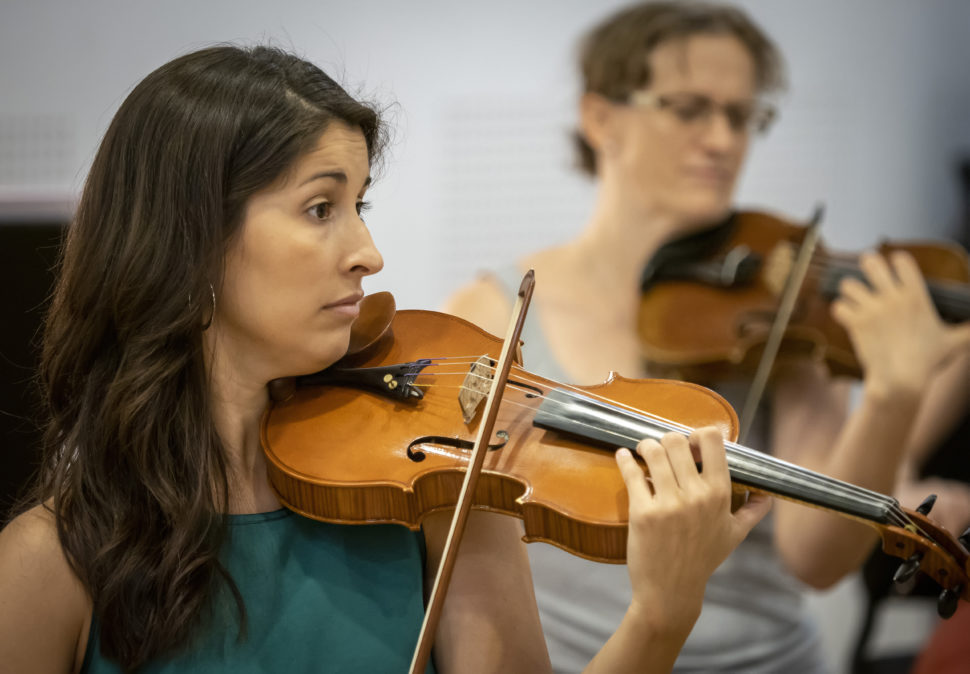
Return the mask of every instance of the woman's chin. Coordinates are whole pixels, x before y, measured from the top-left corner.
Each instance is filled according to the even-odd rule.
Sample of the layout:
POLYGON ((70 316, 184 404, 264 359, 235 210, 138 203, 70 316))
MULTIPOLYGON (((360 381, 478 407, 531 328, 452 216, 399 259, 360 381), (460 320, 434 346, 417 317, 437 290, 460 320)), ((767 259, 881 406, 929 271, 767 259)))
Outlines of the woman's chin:
POLYGON ((291 377, 312 374, 328 368, 346 355, 348 348, 349 336, 348 340, 338 345, 329 345, 313 352, 304 352, 298 362, 291 361, 281 368, 279 377, 291 377))

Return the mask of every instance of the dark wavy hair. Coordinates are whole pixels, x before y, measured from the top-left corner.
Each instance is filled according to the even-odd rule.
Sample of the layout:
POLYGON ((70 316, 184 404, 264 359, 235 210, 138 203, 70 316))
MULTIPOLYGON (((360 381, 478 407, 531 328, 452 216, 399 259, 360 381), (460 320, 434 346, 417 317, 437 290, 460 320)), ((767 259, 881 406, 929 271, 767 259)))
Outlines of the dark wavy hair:
POLYGON ((114 117, 96 155, 61 255, 59 277, 45 325, 39 381, 47 414, 43 464, 32 498, 54 512, 59 540, 72 567, 92 597, 103 653, 129 671, 187 644, 222 582, 231 590, 239 610, 241 639, 245 633, 245 608, 237 588, 217 558, 226 533, 228 502, 227 458, 211 418, 202 353, 202 332, 213 311, 210 284, 218 289, 225 249, 240 225, 248 198, 283 175, 335 119, 363 131, 372 163, 379 158, 386 136, 375 107, 358 102, 316 66, 273 47, 216 46, 182 56, 155 70, 133 89, 114 117))
MULTIPOLYGON (((754 61, 759 92, 764 93, 783 88, 785 84, 784 67, 780 52, 764 32, 740 8, 703 2, 671 1, 640 3, 624 8, 593 28, 581 42, 579 60, 583 93, 598 93, 611 101, 626 102, 630 94, 649 85, 651 77, 648 57, 657 46, 672 40, 682 40, 698 34, 735 36, 748 50, 754 61)), ((573 134, 579 169, 590 175, 597 175, 595 152, 578 130, 573 134)))

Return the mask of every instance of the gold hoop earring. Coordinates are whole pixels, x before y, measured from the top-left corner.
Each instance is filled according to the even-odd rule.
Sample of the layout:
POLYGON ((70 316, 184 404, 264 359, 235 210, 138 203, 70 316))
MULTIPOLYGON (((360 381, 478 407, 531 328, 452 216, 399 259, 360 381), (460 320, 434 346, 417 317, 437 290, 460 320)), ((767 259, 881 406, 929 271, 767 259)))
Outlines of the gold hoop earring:
POLYGON ((216 297, 213 285, 209 283, 212 305, 211 312, 208 319, 201 328, 203 332, 207 330, 211 325, 213 321, 216 308, 216 297))

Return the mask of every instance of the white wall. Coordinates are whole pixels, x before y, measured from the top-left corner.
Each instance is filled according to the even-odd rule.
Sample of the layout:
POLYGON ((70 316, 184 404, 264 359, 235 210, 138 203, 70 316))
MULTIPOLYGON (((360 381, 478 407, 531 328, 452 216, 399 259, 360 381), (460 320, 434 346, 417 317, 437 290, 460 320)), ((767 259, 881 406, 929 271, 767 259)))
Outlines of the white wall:
MULTIPOLYGON (((217 41, 272 41, 316 61, 346 84, 389 103, 397 137, 387 174, 374 191, 369 221, 388 262, 384 273, 371 281, 370 289, 393 288, 401 306, 433 306, 477 269, 573 234, 581 226, 591 198, 590 186, 571 171, 567 134, 573 119, 575 42, 583 30, 619 2, 519 2, 502 0, 485 3, 360 1, 345 3, 294 0, 270 3, 221 0, 193 2, 2 0, 0 4, 0 200, 76 195, 101 134, 127 91, 147 72, 178 54, 217 41)), ((951 1, 867 0, 800 3, 749 0, 743 3, 783 47, 790 67, 791 89, 782 102, 782 121, 753 149, 739 201, 805 217, 818 200, 829 206, 823 233, 831 245, 858 248, 886 235, 944 234, 959 215, 954 166, 959 155, 970 152, 970 89, 964 80, 970 55, 970 3, 951 1)))
MULTIPOLYGON (((474 275, 476 269, 510 260, 526 251, 570 236, 582 225, 593 194, 588 183, 573 173, 567 135, 573 120, 575 42, 585 28, 621 3, 572 0, 533 2, 498 0, 477 3, 281 0, 274 2, 206 1, 0 0, 0 205, 49 200, 56 204, 76 196, 101 135, 127 91, 153 68, 179 54, 217 41, 272 42, 310 58, 351 88, 390 104, 396 136, 386 175, 371 193, 374 206, 367 219, 387 261, 385 272, 369 281, 368 290, 392 289, 402 307, 435 308, 450 289, 474 275)), ((787 57, 791 84, 778 126, 754 147, 740 191, 740 202, 805 217, 819 200, 829 206, 823 233, 830 245, 855 249, 887 236, 944 235, 960 216, 955 167, 958 159, 970 155, 970 88, 966 80, 970 55, 970 3, 953 0, 817 0, 810 2, 747 0, 743 3, 777 41, 787 57)), ((834 661, 854 626, 852 609, 824 613, 834 661)))

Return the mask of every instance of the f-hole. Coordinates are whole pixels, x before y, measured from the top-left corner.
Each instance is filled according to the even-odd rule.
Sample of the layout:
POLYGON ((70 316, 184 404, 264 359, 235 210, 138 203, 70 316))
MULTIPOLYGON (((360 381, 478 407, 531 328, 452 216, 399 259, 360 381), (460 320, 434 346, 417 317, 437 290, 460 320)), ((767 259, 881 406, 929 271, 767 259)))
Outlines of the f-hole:
MULTIPOLYGON (((426 458, 426 454, 416 447, 422 444, 435 444, 462 450, 471 451, 474 447, 474 443, 470 441, 457 438, 438 436, 423 436, 412 441, 407 448, 407 455, 409 459, 415 462, 421 462, 426 458)), ((495 434, 499 441, 488 445, 487 451, 496 451, 504 447, 507 443, 509 439, 509 435, 507 431, 503 430, 499 430, 495 434)))

